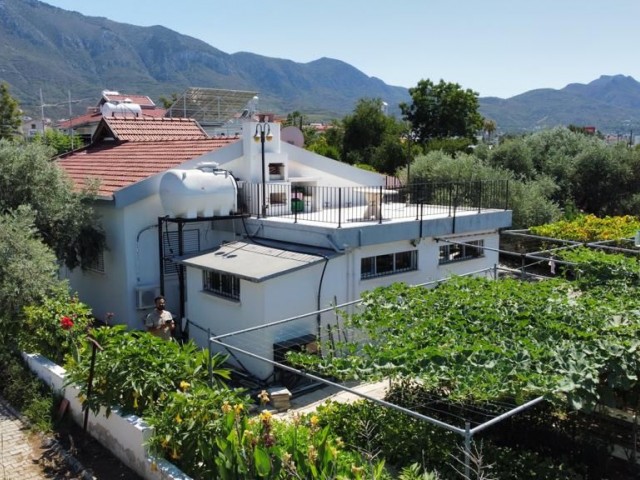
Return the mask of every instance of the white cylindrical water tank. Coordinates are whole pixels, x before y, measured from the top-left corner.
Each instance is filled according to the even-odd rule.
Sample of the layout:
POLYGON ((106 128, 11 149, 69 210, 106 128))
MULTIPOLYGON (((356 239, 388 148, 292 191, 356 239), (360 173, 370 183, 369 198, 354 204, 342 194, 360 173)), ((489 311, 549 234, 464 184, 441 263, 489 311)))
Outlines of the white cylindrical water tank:
POLYGON ((227 171, 218 169, 216 164, 206 164, 190 170, 174 169, 168 171, 161 177, 159 193, 162 205, 166 214, 173 217, 194 218, 198 217, 225 216, 237 212, 237 188, 235 180, 227 171))
POLYGON ((101 110, 103 117, 132 118, 141 116, 142 111, 140 105, 135 103, 129 102, 122 102, 118 103, 112 102, 107 102, 102 105, 101 110))

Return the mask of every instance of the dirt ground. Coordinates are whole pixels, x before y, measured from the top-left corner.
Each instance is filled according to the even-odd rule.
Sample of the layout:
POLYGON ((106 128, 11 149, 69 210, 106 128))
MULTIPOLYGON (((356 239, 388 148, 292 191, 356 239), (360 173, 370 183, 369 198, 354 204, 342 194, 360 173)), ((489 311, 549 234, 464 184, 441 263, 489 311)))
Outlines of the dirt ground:
POLYGON ((31 439, 34 450, 40 454, 40 463, 46 476, 53 479, 104 480, 141 480, 141 477, 128 468, 93 438, 76 425, 70 422, 64 422, 53 435, 48 438, 37 435, 33 435, 31 439), (51 437, 57 441, 51 442, 51 437), (69 461, 68 456, 73 457, 69 461))

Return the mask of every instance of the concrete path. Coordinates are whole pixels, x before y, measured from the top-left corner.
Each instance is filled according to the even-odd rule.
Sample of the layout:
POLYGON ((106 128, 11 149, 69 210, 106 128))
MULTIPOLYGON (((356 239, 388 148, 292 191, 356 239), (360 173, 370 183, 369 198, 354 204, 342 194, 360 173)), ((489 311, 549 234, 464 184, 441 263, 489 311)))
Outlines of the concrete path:
POLYGON ((38 462, 40 455, 33 450, 29 438, 29 430, 0 396, 0 480, 38 480, 47 478, 38 462))
MULTIPOLYGON (((286 419, 291 417, 295 414, 308 414, 313 412, 321 405, 329 401, 341 403, 350 403, 358 400, 362 398, 356 394, 341 390, 335 387, 331 387, 327 386, 303 395, 291 398, 291 408, 285 412, 280 413, 275 416, 286 419)), ((358 384, 351 387, 354 391, 362 393, 370 397, 378 399, 384 399, 389 383, 388 379, 379 382, 358 384)))

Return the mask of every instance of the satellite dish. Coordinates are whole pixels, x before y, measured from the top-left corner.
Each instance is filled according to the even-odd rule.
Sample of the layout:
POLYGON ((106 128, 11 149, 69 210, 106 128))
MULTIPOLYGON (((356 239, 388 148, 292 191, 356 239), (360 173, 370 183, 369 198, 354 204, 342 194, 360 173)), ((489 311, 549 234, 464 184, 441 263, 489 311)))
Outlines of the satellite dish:
POLYGON ((281 130, 281 141, 294 145, 301 148, 304 146, 304 136, 301 130, 294 126, 288 126, 281 130))

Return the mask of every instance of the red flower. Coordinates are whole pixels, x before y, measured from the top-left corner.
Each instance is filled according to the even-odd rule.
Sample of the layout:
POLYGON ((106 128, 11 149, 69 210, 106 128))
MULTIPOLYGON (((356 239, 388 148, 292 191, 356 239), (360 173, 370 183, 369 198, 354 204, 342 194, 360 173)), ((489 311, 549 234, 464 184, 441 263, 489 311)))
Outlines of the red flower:
POLYGON ((72 319, 71 318, 67 316, 63 316, 60 321, 61 326, 63 329, 68 330, 73 327, 74 323, 72 319))

